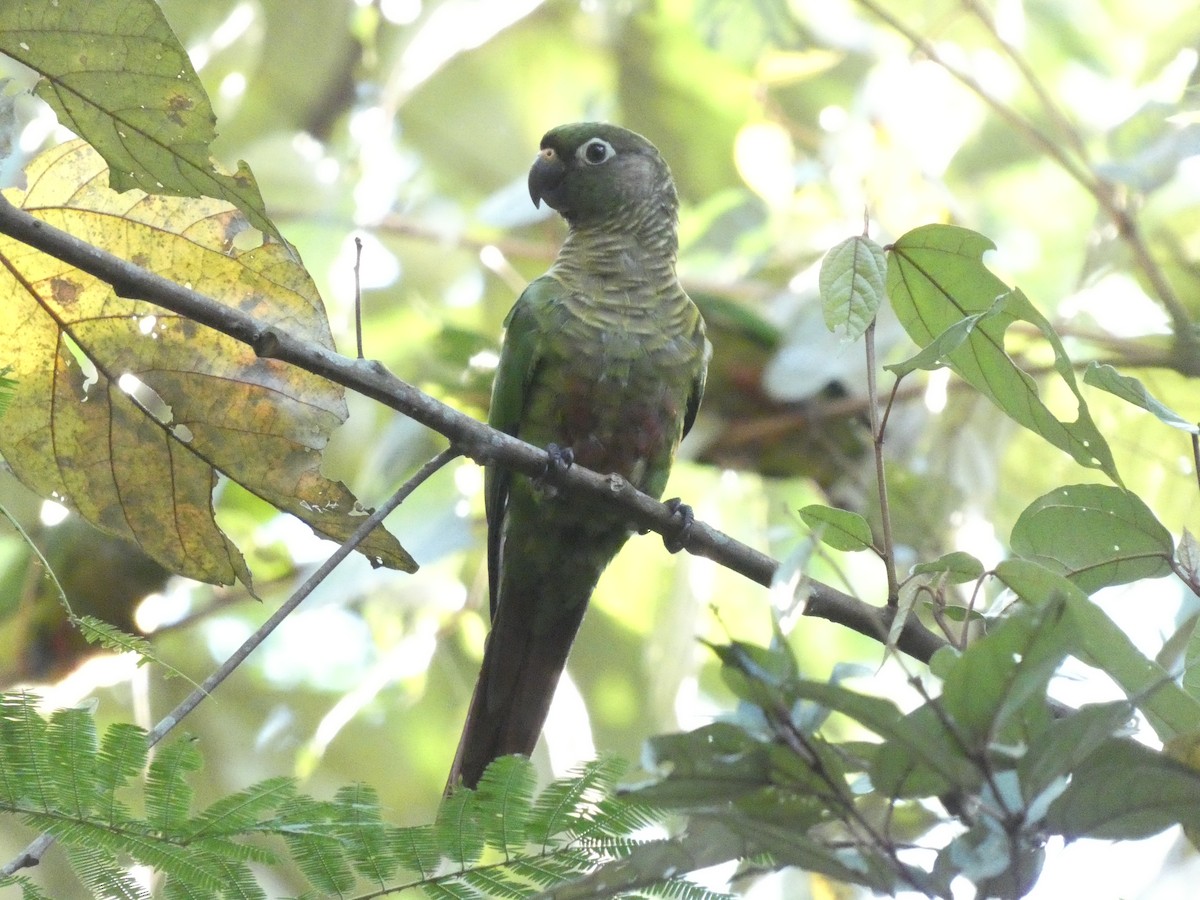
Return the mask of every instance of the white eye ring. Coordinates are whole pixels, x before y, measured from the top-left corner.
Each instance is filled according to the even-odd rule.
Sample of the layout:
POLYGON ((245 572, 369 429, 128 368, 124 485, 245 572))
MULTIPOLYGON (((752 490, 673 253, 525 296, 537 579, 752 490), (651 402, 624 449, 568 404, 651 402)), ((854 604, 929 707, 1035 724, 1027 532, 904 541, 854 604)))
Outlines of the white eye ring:
POLYGON ((576 155, 579 160, 588 165, 600 165, 615 156, 616 152, 610 143, 600 138, 592 138, 578 148, 576 155))

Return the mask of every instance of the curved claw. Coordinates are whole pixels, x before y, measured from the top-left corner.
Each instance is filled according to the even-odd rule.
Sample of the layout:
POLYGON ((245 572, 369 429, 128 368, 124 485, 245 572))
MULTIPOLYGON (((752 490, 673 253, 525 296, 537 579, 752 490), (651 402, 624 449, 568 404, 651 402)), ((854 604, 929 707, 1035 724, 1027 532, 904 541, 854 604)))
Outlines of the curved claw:
POLYGON ((561 447, 555 443, 551 443, 546 446, 547 462, 542 478, 548 476, 552 471, 556 473, 566 472, 574 463, 574 453, 570 447, 561 447))
POLYGON ((547 459, 541 474, 534 479, 534 484, 549 497, 557 495, 557 489, 551 482, 551 475, 558 475, 569 469, 574 463, 574 453, 570 447, 562 447, 555 443, 550 443, 546 448, 547 459))
POLYGON ((682 502, 680 498, 673 498, 665 502, 672 515, 680 519, 680 526, 674 535, 663 535, 664 547, 672 554, 676 553, 683 549, 688 543, 695 520, 694 511, 690 506, 682 502))

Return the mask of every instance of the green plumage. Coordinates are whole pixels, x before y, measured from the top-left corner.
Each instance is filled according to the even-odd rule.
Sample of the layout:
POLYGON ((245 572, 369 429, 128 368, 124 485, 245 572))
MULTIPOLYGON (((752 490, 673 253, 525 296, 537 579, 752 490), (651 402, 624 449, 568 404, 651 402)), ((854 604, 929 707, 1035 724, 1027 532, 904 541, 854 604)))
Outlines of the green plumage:
MULTIPOLYGON (((653 145, 639 135, 611 125, 581 122, 548 131, 528 178, 534 204, 544 201, 566 218, 570 231, 554 266, 525 290, 509 314, 488 423, 539 447, 555 444, 573 451, 575 463, 600 472, 620 474, 645 493, 661 497, 677 445, 692 423, 702 394, 709 350, 701 316, 675 277, 677 200, 669 169, 653 145)), ((627 523, 606 506, 546 490, 523 477, 489 465, 485 478, 492 631, 448 785, 474 786, 488 763, 500 755, 533 752, 572 642, 598 578, 631 533, 627 523)))

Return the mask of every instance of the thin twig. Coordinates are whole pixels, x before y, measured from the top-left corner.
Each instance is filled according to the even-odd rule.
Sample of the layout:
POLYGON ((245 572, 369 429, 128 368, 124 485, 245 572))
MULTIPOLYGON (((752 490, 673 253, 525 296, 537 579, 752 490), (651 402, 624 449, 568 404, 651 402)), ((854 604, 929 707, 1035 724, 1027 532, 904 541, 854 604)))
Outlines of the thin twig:
POLYGON ((994 96, 973 76, 949 63, 937 50, 933 44, 890 13, 877 0, 856 0, 859 4, 907 39, 916 49, 975 94, 1017 132, 1052 159, 1074 180, 1090 194, 1112 222, 1130 250, 1136 265, 1151 285, 1173 322, 1177 339, 1194 345, 1195 339, 1191 334, 1191 323, 1187 308, 1182 302, 1147 247, 1134 218, 1114 186, 1074 159, 1059 144, 1011 107, 994 96))
POLYGON ((366 518, 348 539, 340 545, 270 617, 195 690, 157 724, 148 734, 148 743, 151 747, 159 741, 231 674, 328 576, 368 535, 422 483, 461 453, 451 446, 426 463, 383 504, 366 518))
MULTIPOLYGON (((328 576, 338 564, 353 552, 370 533, 422 483, 461 453, 451 446, 429 461, 381 506, 369 516, 291 596, 206 679, 146 734, 147 746, 151 747, 158 743, 225 680, 328 576)), ((37 865, 44 854, 54 842, 53 836, 44 833, 30 843, 20 854, 0 870, 0 874, 10 875, 17 870, 37 865)))
POLYGON ((896 607, 899 599, 899 589, 895 567, 894 541, 892 533, 883 449, 885 434, 879 411, 876 373, 875 332, 874 318, 865 331, 866 369, 868 392, 868 408, 872 438, 877 488, 879 496, 883 546, 882 556, 887 578, 889 607, 896 607))
POLYGON ((357 356, 360 360, 364 358, 362 318, 361 267, 363 244, 361 238, 357 234, 354 238, 355 252, 355 261, 353 269, 354 277, 354 301, 357 356))
POLYGON ((1089 154, 1076 126, 1058 105, 1037 74, 1017 49, 1001 36, 992 13, 977 0, 960 0, 963 4, 987 30, 991 37, 1017 69, 1046 112, 1054 122, 1062 136, 1070 143, 1084 166, 1091 168, 1089 154))

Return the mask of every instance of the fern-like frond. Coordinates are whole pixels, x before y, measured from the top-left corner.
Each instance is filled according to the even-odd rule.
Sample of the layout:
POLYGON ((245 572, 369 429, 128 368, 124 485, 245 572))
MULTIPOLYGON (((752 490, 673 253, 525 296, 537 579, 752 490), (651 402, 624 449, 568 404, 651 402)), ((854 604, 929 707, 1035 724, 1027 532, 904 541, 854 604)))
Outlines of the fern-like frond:
POLYGON ((148 820, 152 826, 166 832, 177 830, 188 820, 193 796, 193 791, 184 776, 201 768, 202 760, 192 738, 185 737, 171 744, 157 753, 150 765, 147 776, 145 797, 148 820))
POLYGON ((118 790, 125 788, 131 779, 137 777, 143 770, 148 752, 145 732, 139 727, 126 723, 117 723, 107 729, 101 742, 96 759, 97 810, 103 821, 111 825, 129 821, 130 814, 126 806, 117 797, 118 790))
POLYGON ((0 368, 0 416, 3 416, 7 411, 13 398, 18 382, 8 376, 11 372, 13 367, 10 365, 6 365, 0 368))
POLYGON ((243 833, 255 827, 263 816, 296 797, 295 780, 289 777, 278 776, 263 781, 243 790, 216 801, 189 822, 188 836, 195 839, 243 833))
POLYGON ((189 678, 181 671, 165 662, 154 653, 152 645, 144 638, 124 631, 109 623, 90 615, 76 616, 68 609, 70 620, 89 644, 94 644, 115 653, 131 652, 138 656, 138 667, 154 662, 170 676, 180 677, 197 688, 196 682, 189 678))
POLYGON ((346 847, 353 869, 382 888, 394 875, 399 863, 386 826, 383 822, 377 794, 369 785, 358 783, 340 788, 333 799, 337 815, 334 827, 346 847))
POLYGON ((22 692, 3 694, 0 698, 0 744, 4 754, 0 759, 7 784, 6 793, 11 795, 13 805, 18 806, 28 800, 36 808, 48 811, 56 808, 56 799, 48 761, 50 753, 46 733, 49 725, 37 714, 34 706, 36 699, 22 692))
POLYGON ((15 886, 21 889, 21 900, 50 900, 31 879, 20 876, 0 876, 0 889, 15 886))
POLYGON ((478 814, 483 828, 485 843, 507 857, 524 850, 526 843, 526 827, 531 816, 536 777, 532 763, 524 756, 507 756, 499 759, 487 767, 477 786, 478 814))
POLYGON ((97 739, 93 717, 82 709, 71 708, 54 711, 45 736, 55 752, 47 754, 48 769, 54 782, 60 808, 68 815, 84 818, 95 808, 99 795, 96 772, 97 739))
POLYGON ((588 811, 612 792, 625 767, 624 761, 610 757, 588 762, 577 772, 555 781, 542 792, 535 802, 527 828, 529 842, 546 846, 552 837, 578 830, 585 821, 588 811))
POLYGON ((706 900, 734 900, 733 895, 713 891, 697 883, 684 878, 676 878, 660 882, 638 891, 631 896, 653 900, 706 900))
POLYGON ((438 869, 441 862, 437 839, 432 825, 422 825, 391 829, 390 845, 400 866, 405 870, 414 874, 421 880, 431 878, 438 869))
POLYGON ((442 802, 432 829, 439 853, 458 869, 464 869, 471 866, 479 860, 486 848, 478 814, 479 799, 474 791, 462 789, 455 792, 442 802))
MULTIPOLYGON (((299 794, 293 778, 271 778, 218 800, 196 815, 191 815, 193 792, 188 779, 203 763, 196 742, 186 738, 163 748, 151 762, 143 783, 138 780, 148 754, 145 733, 130 725, 111 726, 98 742, 92 715, 84 710, 61 710, 47 723, 25 695, 3 695, 0 706, 0 809, 60 841, 78 878, 95 896, 140 900, 147 894, 126 871, 131 860, 165 876, 163 894, 169 900, 264 900, 250 864, 275 865, 285 855, 263 846, 263 839, 279 840, 312 887, 303 897, 391 896, 418 889, 430 898, 524 900, 577 881, 644 850, 658 820, 651 809, 614 797, 614 787, 624 764, 611 758, 588 764, 573 776, 557 780, 535 798, 533 768, 522 758, 499 759, 483 776, 478 790, 460 790, 444 801, 433 825, 402 829, 384 823, 376 791, 364 784, 348 785, 327 802, 299 794), (120 798, 141 789, 146 818, 135 817, 120 798), (401 870, 418 877, 413 882, 397 882, 401 870)), ((716 900, 696 885, 654 887, 655 896, 716 900)), ((665 870, 640 868, 628 884, 642 890, 665 870)), ((5 883, 20 888, 30 900, 43 900, 32 882, 15 878, 5 883)))
POLYGON ((296 863, 313 886, 327 896, 341 896, 353 889, 355 879, 341 839, 334 832, 335 811, 333 805, 296 795, 279 810, 278 827, 296 863))
POLYGON ((94 895, 111 900, 149 900, 149 895, 131 876, 115 863, 110 854, 94 847, 82 844, 64 842, 73 870, 83 883, 94 895))

